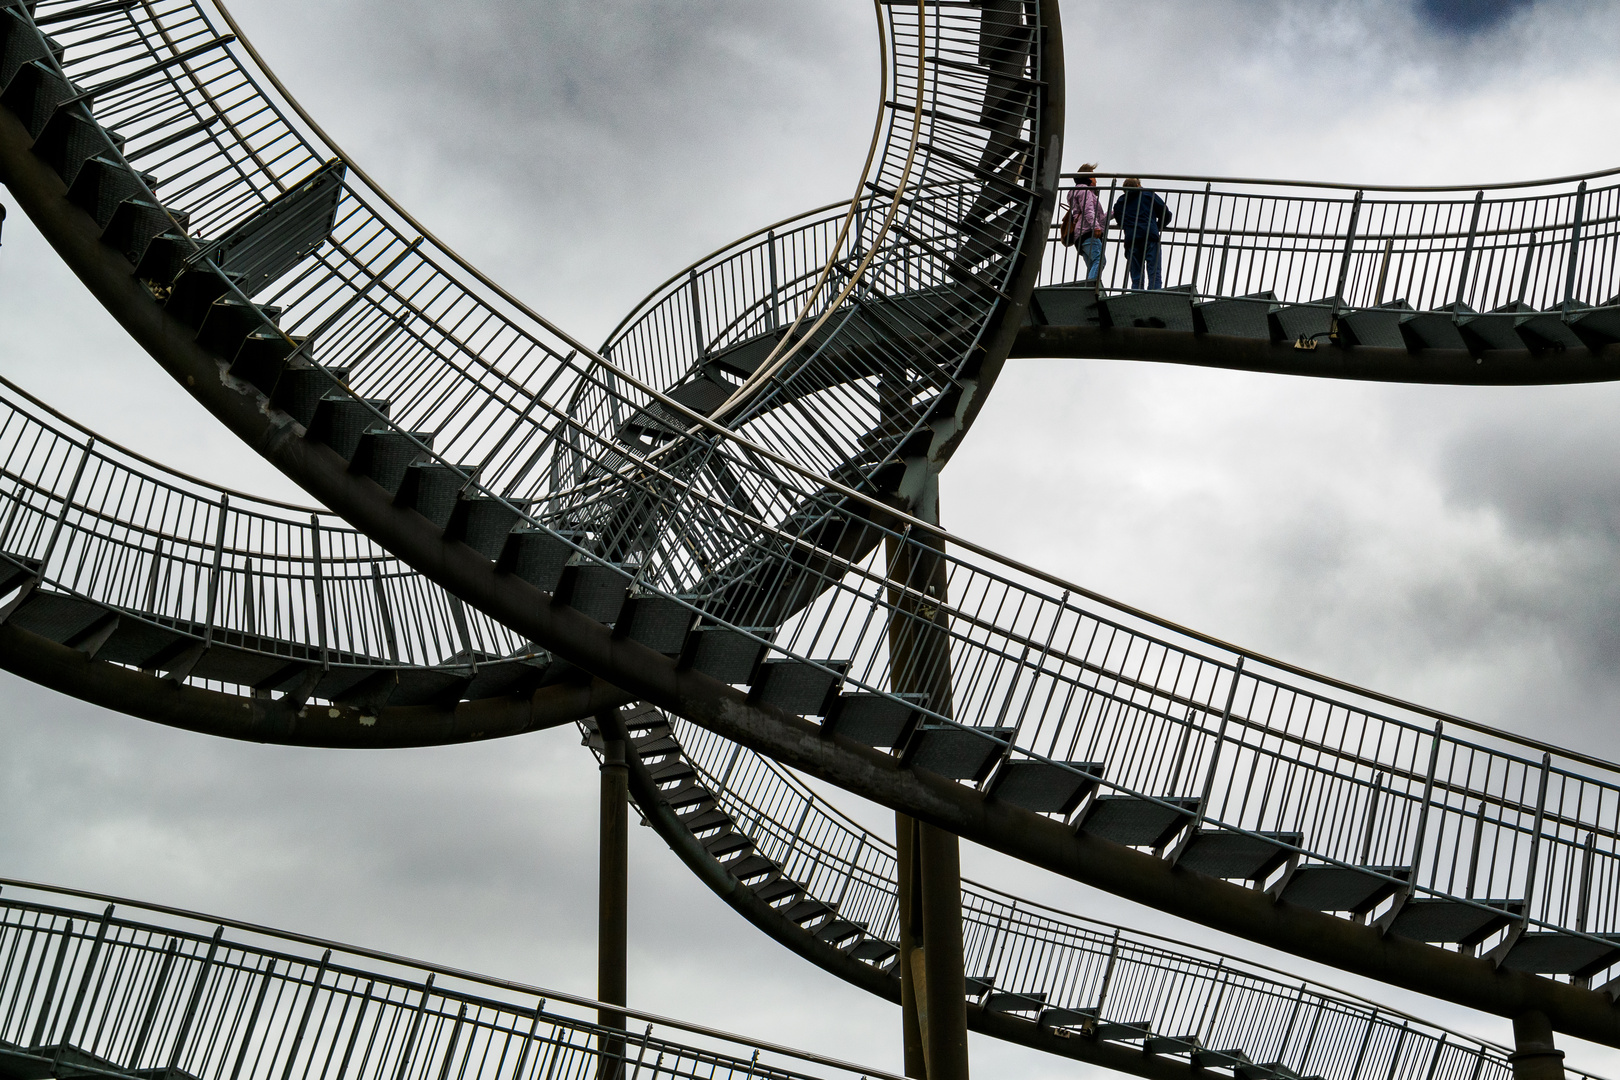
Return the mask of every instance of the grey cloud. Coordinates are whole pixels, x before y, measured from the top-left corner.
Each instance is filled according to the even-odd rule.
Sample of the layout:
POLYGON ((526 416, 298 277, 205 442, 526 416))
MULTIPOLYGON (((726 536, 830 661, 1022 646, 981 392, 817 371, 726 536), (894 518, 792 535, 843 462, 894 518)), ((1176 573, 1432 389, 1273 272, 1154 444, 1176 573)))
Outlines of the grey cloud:
POLYGON ((1535 0, 1420 0, 1418 8, 1426 19, 1446 32, 1471 33, 1496 27, 1519 11, 1531 5, 1535 0))

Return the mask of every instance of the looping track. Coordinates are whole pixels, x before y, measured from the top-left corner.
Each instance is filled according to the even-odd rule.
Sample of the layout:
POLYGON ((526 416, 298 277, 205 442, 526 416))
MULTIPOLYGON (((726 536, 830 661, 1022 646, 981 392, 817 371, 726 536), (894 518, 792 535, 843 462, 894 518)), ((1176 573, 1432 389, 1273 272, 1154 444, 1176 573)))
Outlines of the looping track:
MULTIPOLYGON (((1620 1046, 1612 989, 1620 946, 1620 773, 1612 765, 1391 700, 1163 623, 930 526, 936 480, 1014 349, 1053 349, 1340 376, 1505 382, 1610 377, 1617 350, 1617 188, 1557 185, 1503 195, 1385 197, 1212 182, 1170 193, 1178 217, 1165 237, 1174 289, 1140 293, 1084 282, 1048 247, 1063 117, 1061 48, 1055 2, 879 4, 887 68, 873 155, 848 206, 718 254, 652 296, 598 354, 570 339, 454 256, 371 183, 274 84, 223 9, 193 0, 90 5, 0 3, 0 175, 49 241, 136 341, 227 426, 358 530, 341 588, 377 631, 366 641, 328 641, 326 553, 298 547, 285 521, 228 548, 218 499, 211 567, 194 528, 176 561, 167 525, 104 551, 192 583, 143 606, 75 578, 60 537, 102 544, 95 505, 66 512, 79 493, 29 476, 15 501, 36 545, 12 559, 18 634, 54 583, 92 623, 30 649, 42 682, 92 685, 98 700, 153 718, 244 737, 349 745, 442 741, 527 729, 641 699, 736 743, 1016 857, 1218 928, 1504 1016, 1537 1008, 1568 1033, 1620 1046), (385 572, 452 621, 419 656, 387 650, 385 572), (266 634, 247 603, 268 559, 290 564, 277 593, 306 614, 266 634), (129 666, 259 690, 232 725, 228 692, 157 685, 129 666), (121 654, 125 622, 166 632, 165 652, 121 654), (420 701, 399 687, 430 676, 444 685, 420 701), (324 694, 330 722, 301 726, 324 694)), ((644 807, 676 845, 713 789, 691 802, 678 745, 640 775, 644 807)), ((752 865, 745 835, 710 883, 756 896, 788 877, 780 859, 752 865)), ((97 457, 83 449, 49 475, 79 477, 97 457)), ((792 889, 763 905, 786 918, 792 889)))

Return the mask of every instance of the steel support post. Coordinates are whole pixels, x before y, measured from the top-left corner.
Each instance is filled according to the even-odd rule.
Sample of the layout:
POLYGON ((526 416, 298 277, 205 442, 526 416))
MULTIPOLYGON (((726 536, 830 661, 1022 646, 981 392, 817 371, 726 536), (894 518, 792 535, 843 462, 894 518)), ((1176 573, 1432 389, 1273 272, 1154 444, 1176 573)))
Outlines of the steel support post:
POLYGON ((922 969, 920 942, 922 931, 916 867, 916 836, 918 824, 914 818, 896 813, 897 866, 897 890, 904 1067, 906 1076, 923 1080, 928 1076, 924 1050, 922 996, 919 975, 922 969))
MULTIPOLYGON (((902 976, 902 1022, 907 1076, 937 1080, 966 1080, 969 1075, 958 836, 897 814, 902 976)), ((888 541, 891 689, 925 696, 929 709, 949 717, 952 705, 947 612, 948 565, 943 557, 943 542, 933 534, 913 533, 888 541)), ((915 511, 930 522, 938 522, 937 474, 931 475, 915 511)))
MULTIPOLYGON (((622 1006, 627 1003, 628 859, 629 784, 625 742, 617 739, 604 739, 600 783, 599 915, 598 940, 598 1001, 622 1006)), ((607 1080, 621 1075, 625 1049, 624 1038, 603 1036, 597 1076, 607 1080)), ((626 1019, 622 1011, 599 1009, 599 1023, 606 1028, 624 1030, 626 1019)))
POLYGON ((1514 1017, 1513 1024, 1515 1051, 1509 1057, 1515 1080, 1564 1080, 1563 1051, 1556 1049, 1550 1019, 1543 1012, 1531 1011, 1514 1017))

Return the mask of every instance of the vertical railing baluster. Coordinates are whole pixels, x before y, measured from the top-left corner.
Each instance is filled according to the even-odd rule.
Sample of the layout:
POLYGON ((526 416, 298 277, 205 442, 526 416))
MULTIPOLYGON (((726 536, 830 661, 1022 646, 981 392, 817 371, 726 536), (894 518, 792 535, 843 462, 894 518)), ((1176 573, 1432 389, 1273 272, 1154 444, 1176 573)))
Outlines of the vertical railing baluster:
POLYGON ((410 1029, 401 1050, 401 1058, 395 1074, 395 1080, 406 1080, 410 1061, 415 1048, 426 1007, 436 976, 430 973, 425 981, 417 1007, 414 1012, 410 1029))
POLYGON ((40 1003, 38 1016, 30 1045, 37 1046, 42 1045, 48 1028, 55 1002, 56 991, 67 954, 72 944, 74 925, 73 919, 68 919, 64 924, 50 976, 47 982, 45 993, 40 1003))
POLYGON ((375 600, 378 606, 379 616, 389 657, 395 663, 399 662, 400 653, 396 628, 383 584, 381 572, 377 563, 373 562, 371 566, 371 575, 375 600))
POLYGON ((1382 258, 1376 291, 1374 306, 1381 306, 1384 301, 1390 264, 1395 240, 1392 237, 1386 240, 1382 258))
POLYGON ((1187 834, 1189 839, 1199 831, 1207 817, 1209 801, 1212 795, 1227 730, 1246 658, 1240 656, 1234 665, 1227 699, 1223 708, 1217 731, 1215 745, 1211 751, 1209 763, 1195 818, 1187 834))
POLYGON ((1334 313, 1335 315, 1346 306, 1345 291, 1354 251, 1354 243, 1365 192, 1358 189, 1353 200, 1347 228, 1335 292, 1334 313))
POLYGON ((1539 243, 1539 234, 1535 231, 1530 231, 1526 250, 1520 284, 1516 300, 1517 304, 1524 304, 1527 298, 1530 281, 1539 243))
POLYGON ((206 612, 203 642, 205 648, 211 646, 214 629, 218 592, 223 564, 223 549, 229 513, 229 494, 222 494, 219 506, 219 516, 213 554, 213 562, 210 575, 206 600, 206 612))
POLYGON ((147 1007, 132 1050, 128 1059, 128 1068, 133 1070, 139 1067, 139 1063, 158 1013, 162 997, 178 951, 178 940, 171 937, 168 941, 161 967, 153 986, 147 1007))
POLYGON ((311 513, 310 518, 312 585, 314 594, 317 640, 323 672, 330 669, 330 659, 328 646, 322 548, 320 532, 321 528, 319 516, 311 513))
POLYGON ((770 323, 768 329, 774 331, 780 327, 779 299, 779 279, 778 260, 776 248, 776 235, 774 230, 767 233, 767 242, 770 282, 770 323))
POLYGON ((699 286, 696 269, 689 270, 688 286, 695 353, 695 359, 702 360, 707 354, 706 343, 699 292, 699 286))
POLYGON ((1207 182, 1204 190, 1200 222, 1194 254, 1193 264, 1188 280, 1196 295, 1197 289, 1197 280, 1205 238, 1208 210, 1211 199, 1212 183, 1207 182))
POLYGON ((1476 192, 1467 240, 1454 291, 1454 308, 1458 308, 1466 302, 1473 254, 1477 238, 1478 227, 1484 200, 1484 190, 1476 192))
POLYGON ((189 1034, 225 928, 220 924, 212 938, 208 951, 195 979, 183 1018, 176 1033, 168 1064, 169 1070, 176 1070, 179 1065, 185 1042, 189 1034))
POLYGON ((72 1039, 90 983, 93 978, 115 905, 109 904, 104 912, 93 944, 80 977, 77 991, 62 1032, 53 1063, 53 1075, 59 1075, 63 1052, 72 1039))
POLYGON ((49 563, 65 524, 65 520, 71 508, 85 470, 94 450, 96 440, 93 436, 88 438, 68 490, 63 497, 62 507, 54 522, 51 534, 40 557, 36 580, 41 580, 47 571, 49 563))
POLYGON ((326 974, 332 951, 328 948, 323 955, 311 984, 308 998, 287 1054, 286 1064, 282 1074, 282 1080, 291 1080, 296 1060, 326 974))
POLYGON ((263 972, 258 993, 242 1034, 239 1048, 229 1080, 239 1080, 251 1047, 254 1032, 270 987, 274 979, 277 962, 275 958, 270 958, 263 972))
POLYGON ((1587 185, 1586 181, 1582 181, 1577 190, 1569 247, 1563 304, 1566 309, 1574 302, 1578 274, 1579 250, 1582 236, 1587 185))

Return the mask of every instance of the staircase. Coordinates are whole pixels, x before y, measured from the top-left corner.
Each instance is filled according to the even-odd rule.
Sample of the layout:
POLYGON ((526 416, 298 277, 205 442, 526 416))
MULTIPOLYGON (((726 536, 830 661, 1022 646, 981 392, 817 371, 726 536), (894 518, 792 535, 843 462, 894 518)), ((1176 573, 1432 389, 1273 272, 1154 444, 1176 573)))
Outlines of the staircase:
MULTIPOLYGON (((37 8, 13 1, 1 9, 0 164, 19 203, 130 334, 230 428, 391 555, 547 654, 716 732, 1004 852, 1237 934, 1498 1013, 1536 1006, 1570 1034, 1620 1044, 1620 1023, 1610 1010, 1620 913, 1604 902, 1620 869, 1620 781, 1612 765, 1349 687, 1166 623, 952 537, 942 543, 917 516, 1017 337, 1034 284, 1053 195, 1061 84, 1049 6, 1004 1, 931 12, 928 35, 896 4, 884 9, 892 48, 884 140, 822 271, 785 312, 772 285, 736 305, 772 323, 714 353, 699 283, 689 278, 691 355, 657 365, 655 349, 620 364, 578 345, 456 258, 365 179, 283 95, 223 11, 198 3, 37 8), (928 670, 890 670, 894 635, 941 642, 928 670), (228 174, 215 168, 212 149, 248 115, 264 119, 228 174), (219 118, 197 115, 185 90, 245 86, 219 118), (167 108, 174 123, 124 139, 124 119, 167 108)), ((1275 311, 1246 284, 1236 322, 1262 314, 1302 354, 1334 334, 1342 299, 1358 289, 1361 195, 1346 210, 1340 280, 1303 272, 1275 311)), ((1099 308, 1187 341, 1198 336, 1192 289, 1153 297, 1097 298, 1099 308)), ((1591 285, 1585 260, 1586 188, 1575 194, 1565 281, 1591 285)))

